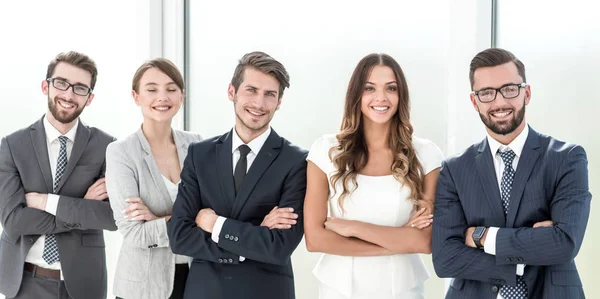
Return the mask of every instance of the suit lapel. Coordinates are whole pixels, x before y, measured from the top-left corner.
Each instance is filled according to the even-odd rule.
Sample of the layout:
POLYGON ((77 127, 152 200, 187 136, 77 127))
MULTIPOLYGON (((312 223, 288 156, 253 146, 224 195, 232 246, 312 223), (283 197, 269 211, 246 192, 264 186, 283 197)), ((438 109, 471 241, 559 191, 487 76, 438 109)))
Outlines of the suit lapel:
POLYGON ((485 139, 480 145, 478 150, 479 152, 475 159, 476 160, 477 174, 481 183, 493 215, 495 219, 494 223, 499 223, 503 228, 506 220, 501 202, 500 192, 499 191, 495 169, 493 163, 493 158, 491 155, 487 139, 485 139))
POLYGON ((67 161, 67 166, 60 181, 56 191, 58 193, 67 180, 77 164, 87 146, 89 139, 90 135, 90 131, 80 120, 78 126, 73 147, 67 161))
POLYGON ((49 159, 49 154, 47 144, 47 140, 43 123, 43 118, 42 118, 31 126, 30 134, 32 141, 33 148, 35 152, 45 183, 47 189, 45 193, 53 193, 52 187, 53 185, 52 180, 52 176, 49 159))
POLYGON ((157 186, 163 199, 164 208, 168 210, 171 205, 165 202, 171 198, 164 181, 152 154, 151 148, 141 128, 136 133, 142 147, 146 154, 144 160, 148 168, 155 185, 157 186))
POLYGON ((526 184, 537 161, 540 155, 537 149, 539 146, 539 135, 530 128, 529 134, 522 151, 518 164, 513 182, 510 198, 510 202, 507 217, 507 227, 513 227, 526 184))
POLYGON ((282 139, 273 129, 251 166, 243 181, 238 194, 235 199, 232 211, 232 216, 237 219, 240 213, 257 183, 264 173, 276 158, 280 152, 282 144, 282 139))
POLYGON ((216 166, 218 181, 221 187, 222 193, 224 196, 224 203, 227 207, 228 214, 231 212, 234 204, 235 196, 235 189, 233 179, 232 152, 232 130, 228 133, 223 135, 219 138, 219 143, 216 144, 216 160, 217 168, 216 166))

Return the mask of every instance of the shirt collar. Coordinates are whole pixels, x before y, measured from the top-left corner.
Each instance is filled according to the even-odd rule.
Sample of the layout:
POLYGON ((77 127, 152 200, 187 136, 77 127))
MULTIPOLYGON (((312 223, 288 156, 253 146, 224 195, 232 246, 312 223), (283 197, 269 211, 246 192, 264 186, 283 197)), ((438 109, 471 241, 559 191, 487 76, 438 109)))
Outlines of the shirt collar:
MULTIPOLYGON (((51 143, 58 139, 58 137, 63 135, 50 123, 46 115, 45 117, 44 115, 44 125, 46 136, 47 139, 49 143, 51 143)), ((75 124, 64 136, 68 138, 71 142, 74 142, 79 122, 79 119, 77 119, 75 124)))
POLYGON ((490 149, 492 156, 495 156, 498 150, 503 151, 507 148, 509 148, 515 153, 517 157, 520 157, 524 146, 528 136, 529 127, 527 123, 523 130, 511 143, 507 145, 503 145, 488 134, 487 133, 487 138, 490 149))
MULTIPOLYGON (((263 146, 271 132, 271 128, 270 126, 267 130, 257 137, 251 141, 246 145, 251 148, 252 153, 257 154, 263 146)), ((232 143, 232 153, 236 151, 240 145, 245 144, 241 139, 237 133, 234 126, 233 132, 232 143)))

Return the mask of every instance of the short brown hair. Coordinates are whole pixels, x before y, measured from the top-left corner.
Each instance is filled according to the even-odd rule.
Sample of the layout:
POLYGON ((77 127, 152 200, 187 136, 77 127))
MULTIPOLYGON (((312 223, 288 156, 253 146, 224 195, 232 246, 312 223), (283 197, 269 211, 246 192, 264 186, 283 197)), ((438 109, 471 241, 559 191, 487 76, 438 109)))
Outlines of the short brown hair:
POLYGON ((477 54, 472 60, 470 64, 469 81, 470 79, 471 89, 472 89, 474 85, 474 73, 476 69, 484 67, 491 67, 501 65, 509 62, 513 62, 516 66, 519 74, 522 78, 523 82, 527 82, 526 80, 525 69, 524 64, 512 53, 504 49, 498 48, 489 48, 477 54))
POLYGON ((132 82, 132 90, 139 92, 139 87, 140 81, 143 75, 148 69, 153 68, 157 68, 171 79, 179 88, 183 93, 185 90, 185 85, 183 77, 181 73, 175 64, 169 60, 165 58, 156 58, 151 60, 147 61, 139 67, 134 75, 132 82))
POLYGON ((64 62, 87 71, 91 73, 91 81, 90 88, 93 90, 95 86, 97 78, 98 73, 97 68, 95 62, 91 58, 84 54, 78 52, 72 51, 67 52, 62 52, 57 55, 49 64, 47 69, 46 80, 52 77, 54 73, 56 67, 60 62, 64 62))
POLYGON ((281 99, 285 88, 289 88, 290 84, 289 83, 290 77, 284 66, 279 62, 264 52, 256 51, 244 55, 239 61, 234 73, 231 83, 236 91, 244 80, 243 76, 245 71, 248 67, 258 70, 265 74, 273 76, 279 83, 279 87, 278 98, 281 99))

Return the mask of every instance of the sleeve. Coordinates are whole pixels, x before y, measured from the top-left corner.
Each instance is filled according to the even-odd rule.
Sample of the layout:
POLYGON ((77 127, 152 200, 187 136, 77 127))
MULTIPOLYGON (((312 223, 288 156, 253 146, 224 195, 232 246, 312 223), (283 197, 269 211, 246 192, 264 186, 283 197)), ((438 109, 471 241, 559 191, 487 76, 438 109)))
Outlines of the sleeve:
POLYGON ((557 158, 556 163, 562 163, 558 170, 554 195, 549 204, 553 226, 536 228, 525 227, 517 228, 500 228, 497 235, 496 248, 496 258, 497 264, 523 264, 537 266, 547 266, 568 263, 576 257, 583 241, 590 212, 591 194, 589 190, 587 163, 587 156, 582 146, 574 146, 562 159, 557 158))
POLYGON ((190 145, 181 174, 181 181, 176 201, 173 206, 172 215, 171 219, 167 223, 167 231, 171 248, 173 253, 187 256, 215 263, 222 263, 227 260, 236 265, 240 260, 240 256, 221 248, 211 238, 211 234, 204 231, 196 225, 195 220, 198 212, 203 208, 202 201, 202 192, 196 176, 196 170, 194 158, 194 148, 190 145))
POLYGON ((54 216, 44 211, 26 207, 25 192, 17 167, 14 162, 13 157, 7 138, 3 138, 0 144, 0 223, 5 233, 15 239, 23 235, 30 235, 51 234, 69 231, 72 230, 54 216))
POLYGON ((418 138, 414 138, 413 144, 418 158, 423 168, 425 175, 434 170, 441 167, 442 161, 444 158, 443 154, 441 150, 436 144, 431 141, 423 139, 418 138))
POLYGON ((312 145, 308 154, 306 160, 314 163, 318 167, 326 174, 329 175, 333 171, 333 167, 332 162, 329 156, 329 151, 336 143, 332 142, 337 140, 334 135, 325 135, 316 140, 312 145))
POLYGON ((124 218, 123 211, 130 204, 126 202, 126 198, 139 197, 139 189, 140 187, 135 175, 134 169, 130 160, 125 154, 125 150, 118 146, 121 144, 112 143, 107 149, 106 156, 107 166, 106 185, 108 194, 111 199, 110 204, 112 208, 114 218, 119 231, 123 236, 124 242, 140 248, 144 248, 165 247, 169 246, 165 219, 161 218, 150 221, 135 221, 124 218))

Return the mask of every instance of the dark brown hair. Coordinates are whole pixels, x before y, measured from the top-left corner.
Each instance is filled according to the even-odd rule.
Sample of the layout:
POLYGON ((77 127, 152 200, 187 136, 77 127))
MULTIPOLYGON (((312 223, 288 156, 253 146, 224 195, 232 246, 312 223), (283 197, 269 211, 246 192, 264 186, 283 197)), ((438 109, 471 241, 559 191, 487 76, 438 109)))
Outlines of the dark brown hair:
POLYGON ((470 64, 469 81, 470 79, 471 89, 472 89, 474 85, 474 74, 476 69, 484 67, 491 67, 501 65, 509 62, 513 62, 516 66, 519 74, 522 78, 523 82, 527 82, 526 80, 525 69, 524 64, 512 53, 506 50, 499 48, 490 48, 478 53, 472 60, 470 64))
POLYGON ((389 147, 393 154, 393 162, 390 168, 395 179, 410 189, 410 199, 418 205, 423 198, 422 174, 423 170, 412 144, 413 129, 410 120, 410 105, 408 88, 406 80, 400 65, 391 57, 385 54, 370 54, 362 59, 356 67, 351 77, 346 96, 344 113, 340 131, 336 136, 339 144, 330 149, 329 154, 337 170, 329 180, 337 193, 336 184, 341 180, 343 189, 339 199, 339 204, 341 209, 345 197, 358 186, 356 176, 366 165, 369 158, 369 154, 366 142, 361 107, 361 99, 366 82, 375 66, 380 65, 389 67, 393 70, 398 86, 398 94, 399 98, 398 109, 390 125, 389 147), (354 187, 350 190, 349 183, 352 183, 354 187))
POLYGON ((169 60, 165 58, 157 58, 147 61, 139 67, 134 75, 132 82, 132 88, 135 92, 139 92, 139 87, 140 81, 142 77, 147 70, 151 68, 156 68, 169 77, 179 88, 183 92, 185 92, 185 85, 183 77, 181 73, 175 64, 169 60))
POLYGON ((91 73, 91 83, 89 87, 93 90, 95 86, 97 78, 98 73, 97 68, 95 62, 91 58, 84 54, 73 51, 68 52, 63 52, 58 54, 48 65, 47 70, 46 79, 52 78, 56 67, 60 62, 64 62, 87 71, 91 73))
POLYGON ((282 64, 264 52, 256 51, 244 55, 240 60, 234 72, 231 82, 236 92, 243 81, 244 71, 249 67, 257 70, 265 74, 273 76, 279 83, 278 99, 282 98, 285 88, 289 88, 290 84, 289 85, 290 78, 288 73, 282 64))

